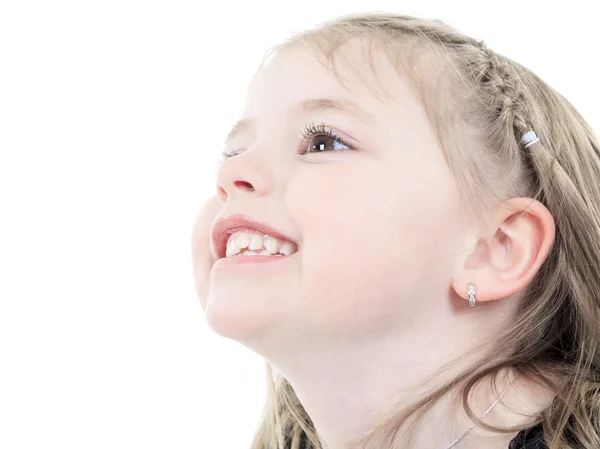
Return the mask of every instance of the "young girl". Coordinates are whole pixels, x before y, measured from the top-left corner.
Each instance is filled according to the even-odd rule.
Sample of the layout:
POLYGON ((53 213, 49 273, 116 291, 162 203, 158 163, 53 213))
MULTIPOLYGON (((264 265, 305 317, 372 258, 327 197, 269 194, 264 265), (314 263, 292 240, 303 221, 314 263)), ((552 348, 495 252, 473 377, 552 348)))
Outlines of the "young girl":
POLYGON ((270 391, 252 449, 349 448, 473 449, 600 448, 600 146, 590 127, 567 100, 526 68, 440 22, 390 14, 375 13, 340 17, 274 47, 273 58, 266 58, 249 87, 242 116, 226 139, 225 160, 219 168, 215 195, 198 214, 192 237, 195 284, 210 328, 220 335, 237 341, 265 358, 270 391))

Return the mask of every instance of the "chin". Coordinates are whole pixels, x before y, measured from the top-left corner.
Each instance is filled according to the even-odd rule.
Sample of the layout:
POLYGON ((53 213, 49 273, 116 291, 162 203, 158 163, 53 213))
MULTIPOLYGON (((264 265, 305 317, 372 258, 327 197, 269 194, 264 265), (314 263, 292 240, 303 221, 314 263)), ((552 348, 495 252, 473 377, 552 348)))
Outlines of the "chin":
POLYGON ((252 341, 269 332, 276 320, 274 308, 267 305, 273 301, 268 301, 262 298, 254 300, 247 295, 222 295, 209 294, 205 309, 206 321, 210 329, 218 335, 244 343, 252 341))

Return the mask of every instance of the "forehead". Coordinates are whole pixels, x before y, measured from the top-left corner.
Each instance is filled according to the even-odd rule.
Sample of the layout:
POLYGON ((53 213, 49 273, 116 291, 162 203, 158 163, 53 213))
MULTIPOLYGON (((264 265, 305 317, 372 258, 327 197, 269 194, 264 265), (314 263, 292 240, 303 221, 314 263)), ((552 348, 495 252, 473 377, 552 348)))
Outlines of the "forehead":
POLYGON ((253 117, 271 113, 275 116, 286 114, 296 105, 309 98, 331 98, 346 99, 357 103, 364 109, 374 114, 383 109, 410 108, 417 100, 412 93, 407 79, 393 66, 384 52, 375 49, 369 54, 360 41, 354 39, 345 43, 337 50, 335 62, 335 72, 328 62, 322 56, 319 60, 315 54, 300 46, 286 50, 279 54, 262 69, 253 80, 248 89, 244 106, 243 117, 253 117))

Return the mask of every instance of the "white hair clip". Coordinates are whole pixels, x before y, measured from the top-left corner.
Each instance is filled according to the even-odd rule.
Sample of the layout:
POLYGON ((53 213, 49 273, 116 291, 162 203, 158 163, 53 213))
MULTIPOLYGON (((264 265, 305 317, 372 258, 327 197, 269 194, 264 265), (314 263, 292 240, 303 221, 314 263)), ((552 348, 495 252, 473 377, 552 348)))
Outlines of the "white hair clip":
POLYGON ((533 144, 540 141, 539 137, 538 137, 534 131, 529 131, 522 136, 521 142, 524 144, 525 148, 527 148, 533 144))

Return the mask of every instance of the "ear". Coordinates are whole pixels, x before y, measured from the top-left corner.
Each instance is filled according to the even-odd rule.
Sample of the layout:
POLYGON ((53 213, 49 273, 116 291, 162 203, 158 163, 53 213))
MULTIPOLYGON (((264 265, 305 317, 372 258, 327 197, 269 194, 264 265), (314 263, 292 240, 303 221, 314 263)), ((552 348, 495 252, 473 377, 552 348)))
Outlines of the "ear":
POLYGON ((475 296, 478 303, 502 299, 522 290, 536 274, 548 255, 555 239, 555 222, 547 208, 538 201, 531 198, 513 198, 499 203, 482 229, 478 230, 479 234, 472 237, 477 242, 474 248, 465 255, 463 253, 458 259, 452 283, 453 288, 460 297, 468 299, 468 282, 475 283, 475 296))

